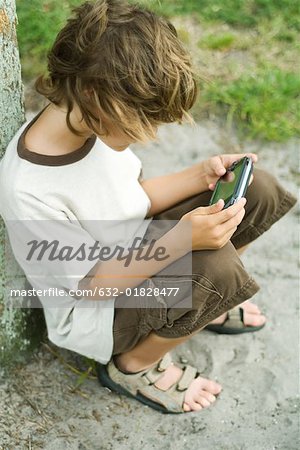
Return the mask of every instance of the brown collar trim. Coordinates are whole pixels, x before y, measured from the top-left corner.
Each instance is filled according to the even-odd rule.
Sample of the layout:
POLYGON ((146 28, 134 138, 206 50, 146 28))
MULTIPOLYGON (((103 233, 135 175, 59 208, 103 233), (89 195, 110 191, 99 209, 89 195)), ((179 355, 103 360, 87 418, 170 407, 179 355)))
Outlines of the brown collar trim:
POLYGON ((88 154, 94 145, 97 139, 96 134, 87 139, 85 143, 79 148, 70 153, 66 154, 53 156, 54 155, 45 155, 34 152, 30 150, 25 147, 25 136, 30 127, 34 124, 46 108, 45 108, 37 114, 30 122, 26 127, 22 133, 18 141, 17 148, 17 152, 20 158, 24 159, 32 163, 40 165, 49 166, 61 166, 71 164, 81 160, 88 154))

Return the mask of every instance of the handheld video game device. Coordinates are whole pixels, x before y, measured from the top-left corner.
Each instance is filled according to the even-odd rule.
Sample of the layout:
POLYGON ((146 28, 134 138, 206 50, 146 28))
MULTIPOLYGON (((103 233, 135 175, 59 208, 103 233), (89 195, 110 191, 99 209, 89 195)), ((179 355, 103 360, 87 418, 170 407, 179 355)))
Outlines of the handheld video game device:
POLYGON ((211 205, 217 203, 218 200, 223 199, 225 204, 223 209, 227 208, 231 206, 237 202, 240 198, 244 197, 249 184, 251 175, 253 171, 253 163, 251 158, 247 157, 243 157, 243 158, 233 163, 231 167, 227 169, 226 174, 220 178, 217 182, 209 204, 211 205))

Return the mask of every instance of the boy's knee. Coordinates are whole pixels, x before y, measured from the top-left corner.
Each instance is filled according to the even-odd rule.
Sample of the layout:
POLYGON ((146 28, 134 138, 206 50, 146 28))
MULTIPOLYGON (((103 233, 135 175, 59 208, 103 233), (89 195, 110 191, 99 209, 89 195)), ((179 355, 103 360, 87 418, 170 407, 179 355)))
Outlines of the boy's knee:
POLYGON ((268 172, 261 169, 255 169, 253 181, 249 187, 246 195, 247 199, 246 209, 246 213, 255 213, 255 218, 257 219, 270 216, 275 212, 285 195, 285 191, 274 176, 268 172))
POLYGON ((249 276, 245 269, 233 244, 229 241, 224 247, 218 250, 194 252, 193 261, 193 300, 197 293, 197 289, 202 292, 202 299, 205 293, 207 298, 223 300, 228 299, 235 295, 238 290, 242 288, 245 283, 249 280, 249 276))

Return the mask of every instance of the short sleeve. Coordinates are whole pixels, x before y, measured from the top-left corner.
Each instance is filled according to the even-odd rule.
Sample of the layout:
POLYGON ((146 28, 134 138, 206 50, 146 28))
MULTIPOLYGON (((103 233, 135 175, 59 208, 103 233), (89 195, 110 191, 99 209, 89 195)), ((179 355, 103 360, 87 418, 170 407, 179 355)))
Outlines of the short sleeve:
POLYGON ((72 221, 67 218, 64 212, 55 210, 38 199, 30 198, 30 201, 22 201, 22 219, 5 221, 12 252, 31 284, 46 288, 53 285, 68 290, 77 290, 79 281, 87 275, 97 262, 91 255, 90 249, 96 245, 96 241, 81 225, 78 221, 72 221))

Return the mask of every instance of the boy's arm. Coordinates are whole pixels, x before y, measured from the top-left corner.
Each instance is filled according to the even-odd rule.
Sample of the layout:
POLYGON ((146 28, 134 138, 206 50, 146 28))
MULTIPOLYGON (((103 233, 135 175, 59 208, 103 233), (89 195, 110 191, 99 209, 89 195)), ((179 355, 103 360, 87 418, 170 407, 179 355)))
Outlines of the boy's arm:
POLYGON ((147 217, 150 217, 167 209, 185 199, 209 189, 205 177, 205 173, 201 168, 202 162, 179 172, 144 180, 140 182, 141 185, 150 199, 151 201, 151 207, 148 213, 147 217))
MULTIPOLYGON (((136 287, 174 262, 194 250, 217 249, 222 248, 229 240, 244 216, 246 199, 242 199, 234 205, 223 210, 224 202, 220 201, 211 206, 197 208, 184 215, 182 219, 170 230, 157 240, 144 247, 133 249, 125 255, 125 260, 122 255, 105 261, 99 261, 87 275, 79 283, 78 288, 85 291, 82 296, 95 300, 102 300, 123 294, 126 289, 136 287)), ((188 259, 187 261, 182 261, 183 265, 192 261, 188 259)), ((172 276, 176 275, 173 269, 172 276)), ((189 271, 189 265, 185 268, 189 271)))
POLYGON ((78 288, 84 292, 84 296, 93 300, 104 300, 113 296, 121 294, 128 288, 133 288, 137 286, 188 253, 192 250, 192 234, 186 231, 191 231, 191 227, 180 222, 159 239, 146 246, 139 249, 132 250, 130 253, 126 252, 128 256, 127 263, 123 256, 96 263, 92 270, 78 283, 78 288))
POLYGON ((257 155, 252 153, 246 153, 242 154, 224 154, 216 156, 202 162, 196 164, 186 169, 179 172, 146 180, 140 182, 151 201, 151 207, 146 217, 150 217, 163 211, 169 208, 183 200, 192 196, 208 190, 213 190, 215 184, 219 178, 225 174, 227 169, 231 166, 233 162, 245 156, 251 157, 254 163, 257 162, 257 155))

